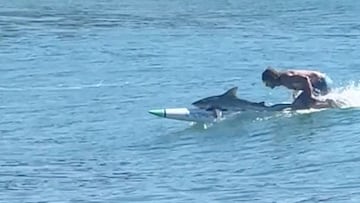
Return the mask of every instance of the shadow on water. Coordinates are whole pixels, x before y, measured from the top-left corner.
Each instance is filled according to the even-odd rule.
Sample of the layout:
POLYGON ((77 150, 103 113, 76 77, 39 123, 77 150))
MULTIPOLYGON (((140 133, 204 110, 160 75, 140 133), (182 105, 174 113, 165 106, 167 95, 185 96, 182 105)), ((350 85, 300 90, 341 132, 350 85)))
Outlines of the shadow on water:
POLYGON ((213 137, 211 136, 217 137, 221 136, 221 137, 245 135, 251 135, 253 130, 260 124, 260 125, 265 121, 277 116, 277 115, 266 113, 258 114, 248 113, 242 113, 234 115, 227 117, 223 120, 213 123, 187 123, 188 127, 182 129, 169 132, 160 136, 160 140, 162 136, 168 139, 172 137, 175 139, 189 138, 196 137, 213 137))

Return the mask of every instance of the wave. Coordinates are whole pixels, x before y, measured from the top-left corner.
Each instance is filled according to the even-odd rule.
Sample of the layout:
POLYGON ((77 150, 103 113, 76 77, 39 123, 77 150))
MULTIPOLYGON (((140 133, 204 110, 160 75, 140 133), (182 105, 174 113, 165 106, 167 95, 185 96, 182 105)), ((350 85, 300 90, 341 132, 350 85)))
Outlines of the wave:
POLYGON ((92 88, 111 87, 122 87, 128 84, 128 83, 119 84, 117 83, 103 83, 103 81, 98 82, 100 83, 90 84, 84 84, 71 86, 67 85, 60 84, 56 86, 49 86, 21 87, 0 87, 0 91, 5 91, 10 92, 15 91, 13 92, 20 91, 54 91, 73 90, 79 90, 92 88))

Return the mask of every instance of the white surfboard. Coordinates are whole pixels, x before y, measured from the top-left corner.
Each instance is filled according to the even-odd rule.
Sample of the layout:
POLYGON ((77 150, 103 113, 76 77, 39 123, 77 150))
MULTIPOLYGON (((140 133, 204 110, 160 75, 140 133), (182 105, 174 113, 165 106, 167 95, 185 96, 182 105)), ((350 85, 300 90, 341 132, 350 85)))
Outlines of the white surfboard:
POLYGON ((193 108, 195 109, 183 108, 166 108, 162 109, 157 109, 149 110, 149 113, 159 117, 176 120, 187 121, 191 122, 204 123, 209 123, 216 122, 219 118, 216 116, 214 111, 209 111, 193 108))

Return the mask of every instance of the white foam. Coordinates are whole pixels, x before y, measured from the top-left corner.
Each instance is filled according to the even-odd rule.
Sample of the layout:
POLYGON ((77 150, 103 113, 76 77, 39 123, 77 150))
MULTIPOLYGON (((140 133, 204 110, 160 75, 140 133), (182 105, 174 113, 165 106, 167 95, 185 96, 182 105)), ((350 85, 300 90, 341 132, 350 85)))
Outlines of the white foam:
POLYGON ((320 98, 327 99, 331 99, 335 101, 341 108, 360 107, 360 86, 359 82, 352 82, 347 85, 346 86, 333 89, 328 95, 327 95, 320 98))

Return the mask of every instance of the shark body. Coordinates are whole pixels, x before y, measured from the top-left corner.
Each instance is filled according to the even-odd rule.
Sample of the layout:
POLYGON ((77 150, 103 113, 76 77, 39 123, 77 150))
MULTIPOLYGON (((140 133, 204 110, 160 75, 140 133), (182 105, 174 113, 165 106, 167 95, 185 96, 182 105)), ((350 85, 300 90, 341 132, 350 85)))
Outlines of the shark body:
POLYGON ((191 104, 201 109, 210 110, 214 111, 218 114, 216 111, 281 111, 285 109, 291 108, 291 104, 278 104, 270 106, 266 106, 264 102, 251 102, 237 97, 236 94, 238 87, 233 87, 224 93, 220 95, 212 96, 201 99, 191 104))

